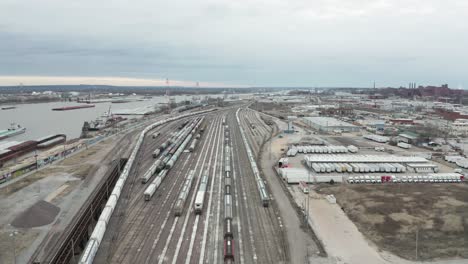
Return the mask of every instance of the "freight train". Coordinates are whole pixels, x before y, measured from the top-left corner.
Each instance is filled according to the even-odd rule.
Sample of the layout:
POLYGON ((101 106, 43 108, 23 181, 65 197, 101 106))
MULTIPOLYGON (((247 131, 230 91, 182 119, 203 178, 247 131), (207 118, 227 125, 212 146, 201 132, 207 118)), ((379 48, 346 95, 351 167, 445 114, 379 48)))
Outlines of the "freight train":
MULTIPOLYGON (((232 225, 233 213, 233 199, 232 186, 233 182, 231 176, 231 149, 229 145, 229 134, 226 134, 225 146, 224 157, 225 172, 224 201, 224 245, 223 254, 225 263, 234 263, 234 237, 232 225)), ((223 125, 226 122, 225 117, 223 117, 223 125)))
MULTIPOLYGON (((196 118, 187 126, 183 129, 175 133, 158 148, 152 153, 153 158, 158 158, 141 178, 142 183, 144 184, 149 181, 152 176, 158 173, 164 172, 166 173, 175 163, 186 147, 188 143, 191 139, 203 118, 196 118)), ((157 183, 157 184, 147 187, 148 193, 144 200, 149 200, 155 191, 154 186, 158 187, 160 183, 157 178, 153 183, 157 183)), ((160 177, 161 181, 165 177, 160 177)))
POLYGON ((197 193, 195 199, 195 203, 194 208, 195 214, 201 214, 203 209, 204 199, 206 192, 208 184, 209 177, 208 174, 208 169, 205 169, 203 173, 200 185, 197 193))
POLYGON ((181 191, 177 199, 176 203, 174 207, 174 214, 176 217, 182 215, 183 209, 190 191, 194 176, 194 170, 191 170, 186 178, 181 191))

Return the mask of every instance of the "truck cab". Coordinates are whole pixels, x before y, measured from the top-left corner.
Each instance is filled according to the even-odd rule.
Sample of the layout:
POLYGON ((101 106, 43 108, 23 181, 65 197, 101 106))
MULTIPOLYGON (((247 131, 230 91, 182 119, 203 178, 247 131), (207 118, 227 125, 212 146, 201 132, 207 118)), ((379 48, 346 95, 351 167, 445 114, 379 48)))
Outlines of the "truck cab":
POLYGON ((363 176, 365 177, 365 182, 367 183, 371 183, 371 180, 369 176, 367 175, 363 176))

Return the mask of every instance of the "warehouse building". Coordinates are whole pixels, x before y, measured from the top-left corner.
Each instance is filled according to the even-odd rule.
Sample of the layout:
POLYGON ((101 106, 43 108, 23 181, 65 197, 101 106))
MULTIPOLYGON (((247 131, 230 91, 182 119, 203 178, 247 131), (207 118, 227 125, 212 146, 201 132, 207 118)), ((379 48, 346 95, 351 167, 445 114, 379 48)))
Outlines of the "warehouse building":
POLYGON ((307 164, 312 163, 405 163, 428 163, 428 160, 422 157, 412 156, 407 156, 385 155, 358 155, 336 154, 320 154, 316 155, 308 155, 303 158, 307 164))
POLYGON ((349 123, 330 117, 305 117, 304 119, 304 123, 317 130, 327 132, 331 132, 335 131, 340 130, 344 132, 355 132, 359 131, 359 127, 349 123))

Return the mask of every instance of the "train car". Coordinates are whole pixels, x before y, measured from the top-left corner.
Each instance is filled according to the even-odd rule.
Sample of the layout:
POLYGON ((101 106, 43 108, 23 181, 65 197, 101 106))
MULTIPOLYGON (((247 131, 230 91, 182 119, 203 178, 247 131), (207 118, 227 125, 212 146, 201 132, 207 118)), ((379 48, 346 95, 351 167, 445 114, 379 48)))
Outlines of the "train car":
POLYGON ((159 186, 161 182, 161 178, 159 177, 158 176, 155 180, 155 182, 150 184, 147 189, 146 189, 144 193, 144 197, 145 201, 149 201, 155 192, 156 190, 159 186))
POLYGON ((160 172, 164 169, 165 165, 164 161, 161 159, 160 158, 160 162, 156 167, 155 173, 159 173, 160 172))
POLYGON ((224 261, 234 261, 234 246, 233 239, 228 237, 228 238, 225 239, 224 244, 224 261))
POLYGON ((204 199, 206 192, 208 181, 208 170, 205 170, 203 175, 201 181, 198 191, 196 195, 195 200, 194 210, 196 214, 201 214, 203 209, 204 199))
POLYGON ((233 238, 232 220, 231 218, 230 218, 226 218, 224 221, 224 237, 225 239, 229 237, 232 238, 233 238))
POLYGON ((183 211, 183 208, 184 204, 182 200, 178 199, 174 207, 174 216, 178 217, 179 215, 180 217, 183 211))
POLYGON ((173 145, 170 150, 169 153, 171 156, 174 155, 174 154, 177 150, 177 145, 173 145))
POLYGON ((225 172, 231 172, 231 169, 230 165, 226 164, 228 165, 225 165, 225 172))
POLYGON ((189 121, 187 120, 183 122, 178 128, 180 130, 181 130, 187 125, 189 121))
POLYGON ((231 185, 226 185, 225 183, 225 194, 231 194, 231 185))
POLYGON ((190 151, 188 152, 193 152, 195 148, 197 143, 197 139, 194 139, 191 144, 188 150, 190 151))
POLYGON ((188 175, 184 182, 181 192, 180 192, 175 205, 174 208, 174 214, 175 216, 179 216, 182 214, 185 203, 189 194, 193 179, 194 175, 194 170, 191 170, 188 175))
POLYGON ((232 178, 229 176, 230 177, 226 176, 225 179, 225 185, 227 185, 231 186, 232 184, 232 178))
POLYGON ((169 153, 167 153, 162 160, 163 165, 165 166, 170 159, 171 159, 172 155, 169 153))
POLYGON ((230 194, 226 194, 224 198, 224 218, 231 218, 232 220, 232 196, 230 194))
POLYGON ((270 200, 268 195, 265 189, 266 188, 261 188, 260 191, 261 196, 262 204, 264 207, 268 207, 269 205, 269 200, 270 200))
POLYGON ((157 138, 160 134, 160 132, 157 132, 153 134, 152 137, 153 139, 157 138))
POLYGON ((161 151, 158 147, 152 154, 153 159, 154 158, 157 158, 161 151))

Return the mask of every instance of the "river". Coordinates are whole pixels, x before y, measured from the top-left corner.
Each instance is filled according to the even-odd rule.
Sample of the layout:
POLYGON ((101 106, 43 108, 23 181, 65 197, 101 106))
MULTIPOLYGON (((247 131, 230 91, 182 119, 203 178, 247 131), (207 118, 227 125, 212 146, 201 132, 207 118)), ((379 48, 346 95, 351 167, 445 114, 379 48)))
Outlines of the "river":
MULTIPOLYGON (((157 106, 168 102, 167 97, 161 96, 156 96, 145 101, 134 101, 126 103, 112 103, 108 102, 102 103, 96 103, 94 108, 87 108, 65 111, 53 111, 50 109, 58 107, 80 105, 75 102, 57 102, 29 104, 17 104, 15 109, 7 110, 0 110, 0 130, 7 129, 11 123, 15 123, 27 128, 24 134, 0 140, 0 144, 6 141, 16 141, 35 140, 48 135, 57 134, 66 134, 68 139, 76 138, 80 136, 82 126, 85 121, 91 121, 105 114, 111 105, 111 113, 118 110, 129 109, 148 106, 157 106)), ((178 102, 185 100, 189 100, 193 97, 191 96, 171 96, 178 102)), ((222 95, 207 95, 211 97, 222 97, 222 95)), ((203 99, 206 95, 199 95, 203 99)))

